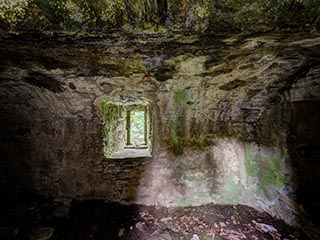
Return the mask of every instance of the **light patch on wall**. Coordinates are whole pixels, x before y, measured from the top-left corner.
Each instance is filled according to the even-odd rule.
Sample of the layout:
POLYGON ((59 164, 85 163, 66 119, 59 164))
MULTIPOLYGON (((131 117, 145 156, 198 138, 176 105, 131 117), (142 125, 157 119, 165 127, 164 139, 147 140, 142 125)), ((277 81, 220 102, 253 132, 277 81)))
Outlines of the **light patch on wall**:
POLYGON ((219 139, 214 139, 214 146, 205 151, 198 151, 186 150, 181 156, 176 156, 163 152, 153 156, 152 160, 146 165, 145 172, 141 177, 138 189, 135 197, 136 203, 148 205, 159 205, 171 207, 182 206, 192 206, 203 205, 212 203, 219 204, 242 204, 252 206, 284 219, 287 215, 293 221, 295 221, 294 209, 294 205, 285 209, 282 200, 291 201, 287 196, 285 187, 289 183, 293 173, 289 166, 284 165, 283 162, 287 157, 285 151, 277 147, 271 147, 252 142, 243 142, 237 139, 229 138, 221 138, 219 139))

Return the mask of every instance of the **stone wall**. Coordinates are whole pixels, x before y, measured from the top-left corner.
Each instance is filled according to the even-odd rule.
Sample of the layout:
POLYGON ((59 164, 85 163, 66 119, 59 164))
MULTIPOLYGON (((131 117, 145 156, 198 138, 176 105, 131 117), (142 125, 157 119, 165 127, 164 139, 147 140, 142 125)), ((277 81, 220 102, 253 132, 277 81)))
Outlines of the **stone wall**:
POLYGON ((307 30, 312 31, 320 28, 320 22, 319 18, 320 10, 319 2, 315 0, 244 0, 240 1, 236 0, 138 0, 92 0, 88 1, 80 0, 1 0, 0 5, 0 37, 4 37, 10 32, 41 31, 68 31, 85 32, 119 30, 129 32, 141 32, 192 31, 200 33, 206 31, 220 32, 246 30, 257 32, 267 32, 281 29, 286 30, 297 29, 301 31, 307 30))
MULTIPOLYGON (((315 217, 319 210, 319 198, 312 194, 319 175, 318 153, 319 145, 319 114, 316 110, 319 104, 320 40, 318 35, 303 36, 298 34, 249 36, 239 35, 211 35, 133 36, 113 34, 106 36, 59 36, 52 38, 44 37, 35 44, 33 39, 8 39, 0 42, 1 63, 0 81, 1 95, 1 151, 4 157, 1 161, 1 178, 2 194, 13 193, 27 186, 44 194, 62 198, 79 198, 84 199, 101 198, 112 201, 171 206, 199 205, 209 203, 226 204, 245 204, 259 208, 284 219, 294 225, 299 225, 302 220, 307 227, 318 223, 315 217), (115 96, 125 92, 131 92, 149 100, 153 109, 153 157, 149 159, 136 159, 108 160, 103 157, 102 120, 94 103, 101 96, 115 96)), ((317 234, 314 229, 310 233, 317 234)))

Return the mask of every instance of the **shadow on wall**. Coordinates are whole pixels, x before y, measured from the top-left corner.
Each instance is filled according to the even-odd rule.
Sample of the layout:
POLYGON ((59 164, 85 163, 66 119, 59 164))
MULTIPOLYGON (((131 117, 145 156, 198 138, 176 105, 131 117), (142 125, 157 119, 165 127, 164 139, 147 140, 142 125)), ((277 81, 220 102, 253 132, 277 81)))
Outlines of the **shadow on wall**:
MULTIPOLYGON (((60 113, 55 113, 54 108, 56 107, 57 99, 54 95, 57 91, 51 85, 41 84, 36 85, 27 78, 23 81, 14 81, 9 78, 2 81, 0 86, 1 120, 1 129, 0 150, 2 154, 1 161, 1 177, 0 181, 1 191, 0 195, 9 199, 33 188, 38 189, 42 189, 47 186, 55 172, 54 173, 55 164, 61 164, 63 155, 63 151, 61 147, 58 143, 64 137, 64 126, 65 120, 58 115, 66 109, 60 105, 59 108, 60 113)), ((40 78, 39 81, 46 78, 40 78)))
POLYGON ((124 203, 131 203, 135 202, 140 181, 145 171, 147 165, 149 161, 149 158, 136 158, 134 159, 127 158, 123 159, 107 159, 103 161, 104 172, 103 172, 106 177, 102 184, 98 184, 95 188, 95 197, 98 198, 108 199, 114 201, 118 201, 124 203))
POLYGON ((80 102, 75 94, 70 99, 70 90, 66 89, 65 92, 56 91, 45 84, 32 84, 29 80, 17 81, 6 79, 0 85, 0 101, 1 105, 0 114, 1 131, 0 144, 1 157, 0 166, 0 195, 2 199, 6 198, 10 201, 14 197, 19 196, 20 192, 30 191, 59 198, 99 198, 123 202, 134 202, 141 176, 144 172, 148 158, 122 159, 111 159, 103 160, 101 128, 99 124, 100 120, 97 115, 91 114, 93 106, 90 99, 87 105, 80 102), (78 110, 79 114, 75 114, 78 110))
POLYGON ((319 115, 320 104, 320 100, 315 100, 311 101, 305 101, 293 102, 293 120, 288 141, 289 154, 295 171, 295 182, 297 189, 297 203, 302 206, 303 215, 312 220, 316 224, 320 224, 319 214, 320 216, 320 197, 318 193, 320 190, 320 166, 319 162, 320 158, 320 143, 319 139, 320 135, 320 113, 319 115))
MULTIPOLYGON (((115 203, 107 203, 103 200, 85 201, 73 200, 69 207, 67 202, 73 198, 83 197, 86 193, 88 185, 91 198, 108 198, 125 202, 134 202, 141 175, 145 170, 146 158, 126 159, 114 159, 102 160, 102 152, 99 151, 102 146, 101 131, 95 118, 86 119, 81 113, 75 118, 64 105, 68 100, 61 92, 61 99, 44 90, 42 85, 35 86, 30 83, 6 80, 0 83, 0 121, 1 125, 0 134, 0 195, 2 202, 1 210, 0 239, 30 239, 30 233, 43 224, 47 226, 52 224, 54 228, 43 228, 55 230, 52 239, 120 239, 120 235, 130 235, 131 239, 140 239, 138 230, 130 231, 140 217, 137 206, 127 206, 115 203), (60 203, 52 200, 63 196, 58 194, 69 194, 67 201, 60 203), (50 195, 50 198, 44 198, 41 194, 50 195), (97 161, 99 166, 93 167, 97 161), (102 171, 96 172, 100 169, 104 167, 102 171)), ((71 109, 75 108, 75 102, 70 101, 71 109)))
POLYGON ((0 167, 0 196, 2 200, 18 194, 27 179, 30 179, 30 167, 27 160, 29 156, 28 151, 28 145, 25 141, 31 132, 31 123, 28 116, 20 109, 25 103, 25 100, 20 98, 16 98, 14 94, 10 94, 6 95, 5 89, 0 85, 0 102, 1 106, 0 111, 0 121, 1 125, 0 134, 0 150, 1 154, 0 167))

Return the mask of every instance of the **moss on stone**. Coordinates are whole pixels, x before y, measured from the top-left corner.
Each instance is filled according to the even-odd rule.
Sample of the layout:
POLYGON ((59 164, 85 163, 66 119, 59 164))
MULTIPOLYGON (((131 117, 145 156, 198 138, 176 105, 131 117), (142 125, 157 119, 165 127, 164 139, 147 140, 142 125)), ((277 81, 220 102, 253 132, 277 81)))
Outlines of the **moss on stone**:
POLYGON ((200 198, 204 198, 209 197, 209 193, 207 192, 196 192, 196 196, 200 198))
POLYGON ((248 175, 248 176, 252 177, 257 176, 258 171, 257 160, 255 159, 254 152, 253 154, 247 145, 245 148, 245 165, 246 171, 248 175))
POLYGON ((276 153, 268 152, 268 155, 263 157, 260 152, 254 152, 254 150, 250 148, 250 145, 246 145, 245 148, 245 162, 244 162, 247 175, 252 179, 254 179, 257 183, 257 194, 269 194, 276 189, 280 190, 285 184, 286 180, 284 172, 284 167, 282 166, 282 162, 283 154, 277 151, 276 153))
POLYGON ((199 132, 198 133, 199 137, 191 137, 185 140, 185 146, 191 149, 196 150, 205 150, 209 147, 214 145, 214 140, 213 142, 214 137, 209 135, 205 135, 205 133, 199 132))
POLYGON ((187 198, 184 198, 180 200, 178 205, 182 207, 188 207, 193 205, 192 201, 191 200, 187 198))
POLYGON ((123 107, 120 105, 113 104, 111 103, 107 100, 103 100, 99 103, 100 109, 99 107, 100 111, 103 121, 102 135, 103 143, 103 148, 104 156, 107 158, 111 156, 117 149, 119 144, 119 140, 117 137, 117 129, 119 125, 119 116, 123 111, 123 107))
POLYGON ((185 175, 184 178, 185 180, 190 181, 200 181, 206 178, 205 177, 205 176, 201 174, 198 174, 194 175, 185 175))
POLYGON ((172 98, 173 102, 174 115, 170 116, 170 122, 169 126, 170 136, 168 140, 168 144, 171 149, 176 156, 182 155, 186 148, 194 150, 205 150, 214 144, 213 138, 217 136, 207 133, 207 129, 203 128, 204 124, 193 122, 191 123, 192 127, 191 133, 186 132, 188 131, 186 124, 188 122, 187 115, 188 111, 191 111, 187 108, 189 107, 188 103, 191 99, 188 95, 187 90, 183 89, 173 90, 172 98))
POLYGON ((88 1, 82 0, 2 0, 0 4, 0 19, 8 24, 10 31, 37 30, 55 30, 102 31, 120 29, 131 32, 140 32, 147 29, 153 29, 150 31, 185 30, 200 32, 213 29, 217 31, 234 30, 266 31, 284 29, 316 30, 320 28, 320 9, 319 2, 314 0, 303 0, 299 1, 293 0, 256 0, 246 0, 242 1, 234 0, 224 1, 220 0, 165 0, 134 0, 130 1, 120 0, 92 0, 88 1))
POLYGON ((242 192, 242 188, 240 184, 236 184, 233 179, 228 179, 226 182, 225 187, 226 185, 226 198, 227 202, 232 203, 238 203, 240 199, 242 192))
POLYGON ((169 143, 172 149, 173 153, 177 156, 179 156, 183 154, 184 148, 184 144, 181 138, 176 136, 175 133, 171 133, 170 143, 169 143))
POLYGON ((265 191, 271 188, 281 189, 285 184, 285 177, 283 168, 281 165, 281 156, 278 156, 269 160, 267 164, 264 164, 262 169, 259 172, 259 183, 258 187, 261 191, 265 191))
POLYGON ((175 111, 175 114, 171 116, 170 123, 170 131, 169 146, 172 150, 175 155, 177 156, 182 155, 185 147, 185 132, 186 110, 186 105, 185 101, 186 97, 187 96, 185 91, 181 90, 176 90, 173 94, 173 99, 175 111))
POLYGON ((176 104, 180 104, 184 102, 185 99, 186 101, 186 96, 187 96, 186 92, 183 90, 177 90, 173 92, 175 93, 174 94, 173 99, 176 104))
POLYGON ((184 171, 186 171, 195 170, 199 168, 197 166, 185 164, 183 160, 181 163, 177 168, 177 169, 184 171))

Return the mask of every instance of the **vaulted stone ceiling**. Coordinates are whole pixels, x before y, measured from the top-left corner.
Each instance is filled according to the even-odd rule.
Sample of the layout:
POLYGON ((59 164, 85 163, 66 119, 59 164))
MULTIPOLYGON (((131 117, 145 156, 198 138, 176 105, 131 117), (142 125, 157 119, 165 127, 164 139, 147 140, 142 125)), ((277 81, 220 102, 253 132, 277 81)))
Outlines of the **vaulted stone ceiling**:
POLYGON ((168 30, 182 30, 202 32, 207 31, 231 31, 244 30, 264 32, 274 30, 315 30, 320 28, 320 9, 318 0, 245 0, 241 1, 235 0, 133 0, 129 1, 123 0, 93 0, 89 1, 81 0, 0 0, 0 34, 4 35, 10 31, 16 32, 25 31, 48 31, 57 30, 80 31, 103 31, 112 30, 137 31, 146 30, 156 32, 168 30))
POLYGON ((71 198, 96 198, 131 203, 174 205, 180 206, 211 203, 240 203, 260 208, 297 226, 304 227, 310 235, 319 236, 319 198, 313 193, 319 188, 320 178, 319 156, 320 42, 319 1, 315 0, 246 0, 242 1, 230 0, 167 0, 115 0, 93 1, 71 0, 0 0, 0 98, 1 148, 2 152, 0 182, 2 194, 27 186, 43 194, 71 198), (149 100, 153 110, 153 156, 149 159, 127 159, 122 161, 105 159, 103 154, 102 119, 94 102, 100 97, 118 96, 126 92, 137 94, 149 100))

